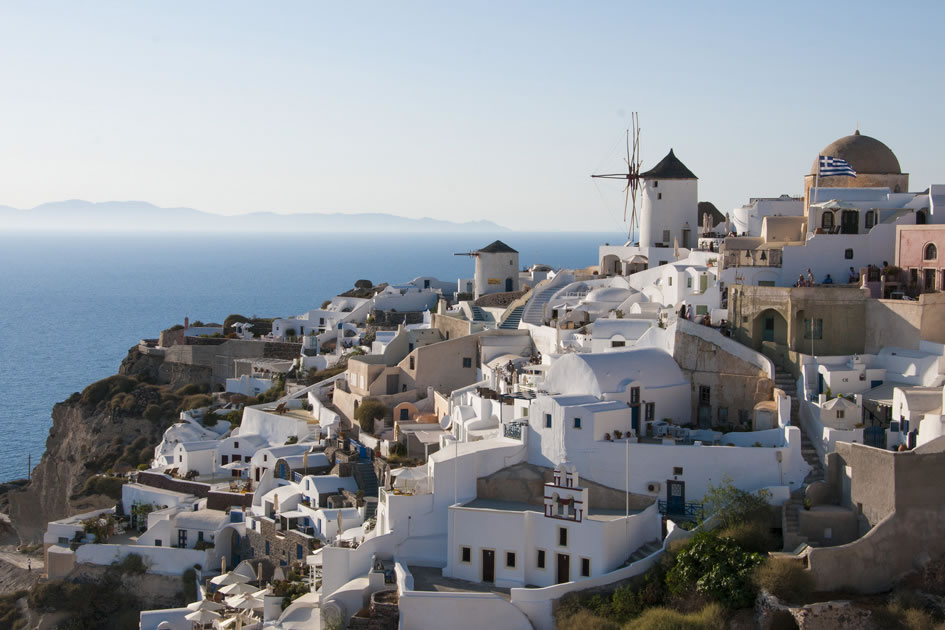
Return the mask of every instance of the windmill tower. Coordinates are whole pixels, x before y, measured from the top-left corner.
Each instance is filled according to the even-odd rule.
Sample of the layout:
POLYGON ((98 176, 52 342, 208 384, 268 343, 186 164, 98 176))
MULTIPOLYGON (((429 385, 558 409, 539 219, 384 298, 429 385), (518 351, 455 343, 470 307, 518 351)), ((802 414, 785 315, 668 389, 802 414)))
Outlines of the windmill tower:
POLYGON ((626 146, 627 155, 624 160, 627 168, 627 173, 594 174, 590 176, 594 178, 626 180, 624 214, 624 221, 626 221, 628 206, 631 210, 628 237, 632 241, 634 233, 640 224, 637 214, 637 197, 640 190, 640 166, 639 137, 640 133, 638 113, 632 112, 632 130, 627 129, 626 146))

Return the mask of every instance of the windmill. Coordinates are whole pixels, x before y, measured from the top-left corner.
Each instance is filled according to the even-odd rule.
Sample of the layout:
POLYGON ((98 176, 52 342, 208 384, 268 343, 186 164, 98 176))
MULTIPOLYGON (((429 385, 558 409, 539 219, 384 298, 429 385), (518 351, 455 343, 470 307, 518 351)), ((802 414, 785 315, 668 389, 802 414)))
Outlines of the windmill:
POLYGON ((624 160, 627 168, 626 173, 592 174, 591 178, 626 180, 624 214, 624 221, 627 221, 627 209, 631 209, 628 238, 632 239, 635 231, 639 225, 637 213, 637 197, 640 190, 640 169, 641 163, 639 147, 639 140, 640 130, 638 112, 632 112, 632 129, 628 129, 626 133, 626 147, 627 155, 624 160))

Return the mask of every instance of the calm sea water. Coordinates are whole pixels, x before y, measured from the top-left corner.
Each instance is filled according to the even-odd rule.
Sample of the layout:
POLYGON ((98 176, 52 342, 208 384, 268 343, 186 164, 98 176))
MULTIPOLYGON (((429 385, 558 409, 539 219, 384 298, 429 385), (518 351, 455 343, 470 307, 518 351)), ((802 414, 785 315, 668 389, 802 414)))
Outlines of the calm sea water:
MULTIPOLYGON (((451 281, 473 275, 473 260, 453 253, 474 250, 491 242, 496 236, 485 234, 401 235, 359 234, 223 235, 211 234, 87 235, 20 233, 0 234, 0 481, 26 476, 28 453, 35 466, 44 450, 52 406, 92 382, 115 373, 127 350, 141 338, 150 337, 185 318, 221 322, 230 313, 265 316, 292 316, 316 307, 363 277, 374 282, 404 282, 425 274, 451 281)), ((497 236, 520 252, 520 264, 546 263, 557 267, 582 267, 596 263, 599 244, 623 242, 620 233, 527 234, 506 232, 497 236)))

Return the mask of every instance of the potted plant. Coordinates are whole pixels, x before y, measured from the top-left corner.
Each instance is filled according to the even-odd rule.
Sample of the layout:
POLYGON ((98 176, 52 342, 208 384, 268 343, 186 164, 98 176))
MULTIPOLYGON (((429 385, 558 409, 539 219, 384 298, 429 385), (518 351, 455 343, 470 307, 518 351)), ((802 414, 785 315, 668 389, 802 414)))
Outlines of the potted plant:
POLYGON ((619 430, 615 430, 614 433, 614 435, 615 439, 619 440, 620 439, 623 437, 623 432, 619 430))

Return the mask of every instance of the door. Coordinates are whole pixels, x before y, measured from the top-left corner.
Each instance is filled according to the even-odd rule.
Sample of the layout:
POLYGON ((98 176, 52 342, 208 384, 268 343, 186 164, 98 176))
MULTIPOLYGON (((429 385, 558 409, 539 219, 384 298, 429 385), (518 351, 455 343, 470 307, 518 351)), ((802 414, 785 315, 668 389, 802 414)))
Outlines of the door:
POLYGON ((631 408, 631 424, 632 428, 636 435, 640 436, 639 425, 640 406, 635 406, 631 408))
POLYGON ((763 332, 762 337, 763 341, 774 342, 774 327, 775 323, 773 315, 765 315, 763 322, 763 332))
POLYGON ((182 529, 178 531, 178 548, 187 548, 187 531, 182 529))
POLYGON ((511 278, 507 278, 505 284, 505 292, 509 292, 513 291, 513 279, 511 278))
POLYGON ((495 581, 495 550, 483 549, 482 552, 482 581, 492 583, 495 581))
POLYGON ((852 210, 843 210, 841 216, 841 234, 857 234, 858 232, 859 215, 858 211, 852 210))
POLYGON ((570 556, 566 554, 557 554, 557 578, 556 583, 563 583, 570 582, 570 556))
POLYGON ((700 429, 711 429, 711 424, 712 408, 708 405, 700 405, 698 408, 698 425, 700 429))
POLYGON ((935 271, 927 268, 924 272, 924 292, 931 292, 935 290, 935 271))
POLYGON ((398 393, 398 374, 388 374, 387 377, 387 395, 392 395, 398 393))
POLYGON ((685 482, 673 480, 667 480, 667 515, 682 515, 685 511, 685 482))

